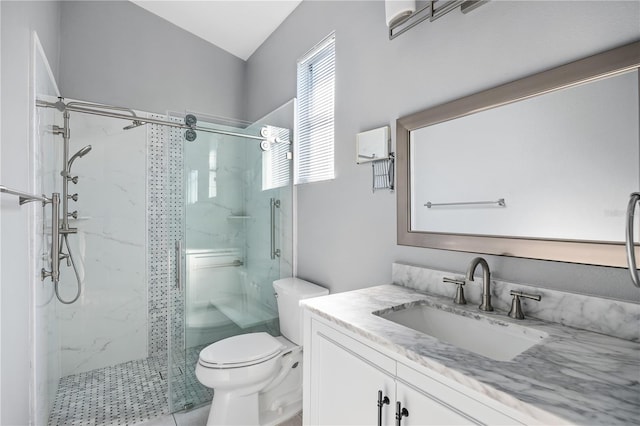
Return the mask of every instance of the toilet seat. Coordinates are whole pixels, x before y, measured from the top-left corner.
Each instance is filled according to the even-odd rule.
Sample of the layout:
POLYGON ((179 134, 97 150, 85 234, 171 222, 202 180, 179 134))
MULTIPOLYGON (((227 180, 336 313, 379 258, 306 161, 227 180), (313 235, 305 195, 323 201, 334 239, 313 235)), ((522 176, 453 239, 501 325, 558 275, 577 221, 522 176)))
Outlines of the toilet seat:
POLYGON ((264 332, 259 332, 233 336, 214 343, 208 346, 200 352, 199 362, 203 367, 215 369, 224 369, 246 367, 264 362, 280 354, 285 347, 279 340, 264 332))

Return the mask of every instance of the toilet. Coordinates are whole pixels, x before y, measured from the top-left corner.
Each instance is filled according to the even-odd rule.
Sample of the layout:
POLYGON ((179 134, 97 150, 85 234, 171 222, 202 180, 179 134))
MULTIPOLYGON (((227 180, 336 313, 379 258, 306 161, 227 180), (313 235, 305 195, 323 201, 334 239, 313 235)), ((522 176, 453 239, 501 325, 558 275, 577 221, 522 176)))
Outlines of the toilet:
POLYGON ((300 300, 329 294, 327 289, 297 278, 286 278, 274 281, 273 286, 276 294, 280 325, 282 336, 274 337, 265 332, 251 333, 233 336, 214 343, 204 348, 200 353, 196 369, 196 377, 204 386, 214 389, 214 396, 206 425, 251 425, 270 426, 283 422, 297 414, 302 408, 302 332, 300 300))

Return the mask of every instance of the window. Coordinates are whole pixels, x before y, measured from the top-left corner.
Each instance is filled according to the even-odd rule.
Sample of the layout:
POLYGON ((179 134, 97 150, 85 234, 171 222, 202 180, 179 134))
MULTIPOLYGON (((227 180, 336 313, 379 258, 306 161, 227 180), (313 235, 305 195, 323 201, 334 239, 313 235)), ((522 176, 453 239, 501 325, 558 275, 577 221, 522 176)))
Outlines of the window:
POLYGON ((335 34, 332 33, 297 62, 297 84, 298 116, 296 146, 296 159, 294 177, 296 184, 325 180, 334 178, 334 108, 335 86, 335 34))
POLYGON ((266 138, 274 140, 270 144, 270 148, 262 153, 263 166, 262 181, 263 190, 273 189, 283 187, 290 184, 290 165, 289 148, 290 134, 289 129, 280 128, 267 125, 266 138))

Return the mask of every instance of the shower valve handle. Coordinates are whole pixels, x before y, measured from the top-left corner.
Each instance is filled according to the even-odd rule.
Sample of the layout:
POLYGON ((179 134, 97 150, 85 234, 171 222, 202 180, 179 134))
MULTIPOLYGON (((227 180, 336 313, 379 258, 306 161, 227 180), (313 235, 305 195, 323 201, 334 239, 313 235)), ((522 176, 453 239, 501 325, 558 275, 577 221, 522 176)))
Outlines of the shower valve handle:
POLYGON ((78 193, 74 193, 76 194, 66 196, 68 197, 68 198, 73 200, 73 201, 77 202, 78 198, 78 193))
POLYGON ((70 267, 71 265, 70 257, 69 254, 61 253, 60 254, 60 260, 65 259, 66 259, 67 266, 70 267))
POLYGON ((77 219, 78 215, 78 211, 77 210, 71 213, 68 213, 68 216, 74 218, 72 219, 77 219))
POLYGON ((78 180, 78 176, 73 176, 75 177, 69 177, 67 178, 75 184, 77 184, 78 180))

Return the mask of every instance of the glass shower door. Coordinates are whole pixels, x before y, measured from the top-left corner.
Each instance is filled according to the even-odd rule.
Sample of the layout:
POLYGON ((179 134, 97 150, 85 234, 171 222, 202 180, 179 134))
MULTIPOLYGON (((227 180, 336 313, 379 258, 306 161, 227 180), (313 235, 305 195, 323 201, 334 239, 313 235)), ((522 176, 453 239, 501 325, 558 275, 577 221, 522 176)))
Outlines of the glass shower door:
MULTIPOLYGON (((274 280, 292 275, 292 198, 290 145, 286 143, 261 144, 259 140, 199 132, 194 142, 182 141, 182 199, 175 201, 174 209, 181 209, 182 229, 175 234, 183 243, 176 258, 181 258, 182 290, 172 290, 169 331, 169 380, 170 408, 172 412, 209 402, 213 392, 201 385, 195 377, 195 368, 200 350, 212 343, 234 335, 262 331, 279 336, 278 312, 272 284, 274 280)), ((268 127, 269 136, 289 140, 289 130, 268 127)), ((215 128, 258 135, 261 130, 252 126, 244 130, 216 125, 215 128)))

